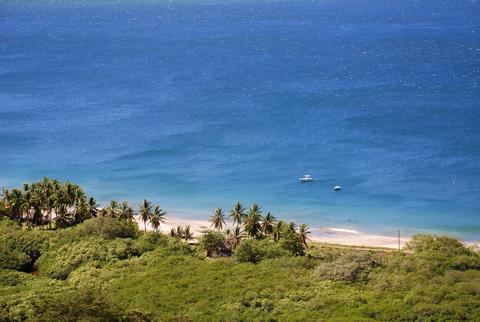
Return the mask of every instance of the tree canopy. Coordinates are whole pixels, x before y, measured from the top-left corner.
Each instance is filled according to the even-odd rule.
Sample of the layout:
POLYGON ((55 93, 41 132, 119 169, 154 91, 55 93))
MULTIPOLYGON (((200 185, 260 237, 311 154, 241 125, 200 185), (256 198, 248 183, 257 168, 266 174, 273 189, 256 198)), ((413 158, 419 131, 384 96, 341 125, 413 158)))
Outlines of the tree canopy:
MULTIPOLYGON (((33 216, 39 204, 16 202, 40 188, 28 186, 3 193, 1 205, 0 232, 0 321, 249 321, 253 320, 266 321, 480 321, 480 257, 477 251, 450 237, 426 235, 413 236, 403 251, 309 243, 310 230, 308 226, 277 220, 271 213, 262 211, 259 205, 253 203, 240 222, 230 215, 232 226, 225 217, 221 227, 204 228, 198 237, 198 243, 192 242, 194 233, 189 225, 174 227, 170 235, 163 234, 157 229, 150 231, 140 230, 134 216, 150 221, 152 214, 163 215, 162 209, 145 199, 137 213, 125 202, 111 202, 101 209, 94 199, 73 192, 75 185, 67 185, 47 179, 74 200, 85 200, 53 205, 52 212, 61 211, 66 223, 60 225, 55 216, 49 217, 49 209, 41 208, 42 217, 33 216), (80 212, 82 220, 75 219, 80 212)), ((244 209, 236 204, 232 209, 244 209)))

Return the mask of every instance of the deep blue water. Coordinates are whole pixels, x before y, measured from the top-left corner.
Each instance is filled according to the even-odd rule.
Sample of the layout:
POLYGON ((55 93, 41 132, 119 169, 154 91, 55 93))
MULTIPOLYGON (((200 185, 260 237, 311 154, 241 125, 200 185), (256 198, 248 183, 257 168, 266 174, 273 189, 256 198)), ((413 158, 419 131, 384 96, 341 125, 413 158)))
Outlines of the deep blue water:
POLYGON ((113 197, 137 203, 146 196, 171 212, 202 220, 217 206, 228 208, 238 200, 248 204, 255 201, 278 216, 318 226, 341 227, 393 234, 399 229, 409 232, 442 232, 470 240, 480 240, 480 5, 477 1, 344 1, 229 2, 189 3, 144 2, 115 5, 99 1, 53 4, 18 1, 0 3, 0 186, 16 186, 46 175, 79 183, 104 203, 113 197), (318 179, 314 184, 300 184, 297 178, 308 172, 318 179), (339 194, 331 191, 335 183, 344 186, 339 194))

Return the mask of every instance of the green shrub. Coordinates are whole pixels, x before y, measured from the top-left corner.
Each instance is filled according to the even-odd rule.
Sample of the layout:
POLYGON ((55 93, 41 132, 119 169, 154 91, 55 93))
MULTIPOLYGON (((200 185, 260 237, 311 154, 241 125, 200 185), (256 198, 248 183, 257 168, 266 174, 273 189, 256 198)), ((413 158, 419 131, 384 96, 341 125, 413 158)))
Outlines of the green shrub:
POLYGON ((48 236, 48 232, 38 231, 25 231, 21 229, 21 227, 8 220, 4 220, 0 222, 0 269, 11 269, 25 271, 31 270, 35 262, 47 244, 48 236))
POLYGON ((249 239, 242 241, 236 249, 234 254, 236 259, 240 262, 247 262, 256 263, 263 259, 270 258, 275 258, 289 255, 289 252, 281 247, 280 245, 272 241, 268 240, 262 240, 249 239))
MULTIPOLYGON (((113 238, 102 229, 93 229, 95 236, 74 235, 75 229, 67 229, 67 235, 60 230, 48 232, 23 230, 18 225, 0 224, 1 236, 8 233, 14 244, 4 243, 4 258, 8 257, 6 250, 25 255, 25 262, 41 254, 37 262, 41 275, 0 269, 0 321, 300 321, 461 321, 480 321, 480 272, 477 253, 465 251, 454 242, 448 241, 446 246, 423 247, 420 251, 412 253, 378 251, 374 253, 347 247, 315 245, 309 249, 311 256, 296 256, 295 234, 285 243, 268 240, 243 240, 232 258, 227 257, 205 260, 191 255, 196 253, 196 248, 179 239, 153 233, 141 234, 137 239, 113 238)), ((220 232, 210 232, 208 241, 214 250, 222 253, 224 237, 220 232)))
POLYGON ((367 278, 369 273, 376 265, 376 264, 371 253, 367 252, 361 252, 355 253, 351 252, 344 255, 332 262, 323 264, 318 267, 316 272, 320 277, 330 279, 335 281, 354 282, 365 281, 367 278))
POLYGON ((34 279, 34 277, 30 274, 25 273, 12 270, 0 270, 0 287, 7 286, 13 286, 24 285, 25 283, 34 279))
POLYGON ((260 261, 264 257, 265 251, 259 246, 259 241, 251 239, 249 239, 241 242, 236 248, 234 254, 236 259, 240 262, 247 262, 256 263, 260 261))
POLYGON ((131 221, 120 220, 110 217, 99 217, 87 220, 80 224, 74 227, 62 230, 58 232, 60 238, 66 241, 78 240, 84 237, 95 236, 101 237, 106 239, 125 238, 137 238, 139 235, 138 223, 131 221))
MULTIPOLYGON (((315 268, 318 264, 318 260, 317 260, 303 256, 288 256, 288 253, 272 258, 267 258, 262 260, 262 264, 264 263, 276 268, 289 269, 298 269, 309 270, 315 268)), ((286 251, 282 250, 284 252, 286 251)))
POLYGON ((156 232, 148 232, 143 234, 135 241, 135 246, 138 250, 139 253, 142 254, 148 251, 152 251, 158 247, 166 247, 171 239, 166 236, 156 232))
POLYGON ((128 322, 148 322, 153 321, 153 315, 140 309, 130 309, 126 312, 125 317, 125 321, 128 322))
POLYGON ((190 245, 184 241, 177 238, 169 238, 167 245, 166 245, 164 253, 170 255, 191 255, 195 254, 195 253, 190 245))
POLYGON ((454 269, 461 270, 476 269, 480 269, 480 256, 477 254, 473 254, 471 255, 461 255, 456 257, 452 260, 451 267, 454 269))
POLYGON ((211 257, 212 256, 220 253, 224 250, 225 244, 225 235, 219 232, 211 230, 202 230, 202 235, 199 240, 199 245, 202 250, 206 251, 207 256, 211 257))
POLYGON ((448 237, 444 236, 426 235, 422 234, 418 234, 413 236, 409 242, 407 242, 404 249, 408 251, 412 251, 416 253, 426 253, 424 252, 443 253, 449 255, 467 255, 472 253, 469 249, 464 246, 461 242, 453 238, 448 237))
POLYGON ((24 252, 20 249, 14 245, 8 244, 1 240, 0 241, 0 269, 4 269, 23 270, 23 271, 28 270, 32 263, 32 259, 24 252))
POLYGON ((119 319, 118 310, 109 306, 107 301, 96 294, 87 290, 77 290, 61 284, 41 281, 32 285, 32 287, 22 293, 4 296, 0 292, 0 321, 108 321, 116 321, 119 319))
POLYGON ((79 241, 75 241, 64 245, 57 249, 51 250, 43 254, 38 261, 38 267, 41 274, 58 279, 65 279, 74 270, 88 262, 93 262, 98 267, 137 255, 139 255, 133 244, 132 240, 128 239, 105 240, 100 238, 92 237, 79 241))
POLYGON ((278 242, 281 248, 282 248, 288 251, 293 255, 298 256, 303 256, 304 254, 304 248, 301 242, 299 235, 295 231, 291 230, 285 230, 278 242))

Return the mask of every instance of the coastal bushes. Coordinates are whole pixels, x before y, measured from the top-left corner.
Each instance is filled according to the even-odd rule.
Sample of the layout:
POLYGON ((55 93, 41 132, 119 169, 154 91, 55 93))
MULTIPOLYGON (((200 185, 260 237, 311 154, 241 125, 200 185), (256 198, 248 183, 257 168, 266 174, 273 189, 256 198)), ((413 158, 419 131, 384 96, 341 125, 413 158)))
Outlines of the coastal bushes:
POLYGON ((278 239, 278 242, 281 248, 287 250, 293 255, 298 256, 302 256, 305 254, 304 249, 306 246, 306 241, 301 241, 306 239, 300 233, 296 232, 292 225, 286 225, 282 230, 278 239))
POLYGON ((135 246, 139 253, 142 254, 146 252, 151 251, 159 247, 166 247, 169 243, 171 239, 164 235, 154 232, 148 232, 141 235, 135 242, 135 246))
POLYGON ((480 269, 480 256, 476 256, 472 254, 473 255, 463 255, 457 256, 451 260, 451 267, 452 269, 465 271, 468 270, 473 269, 477 270, 480 269))
POLYGON ((15 293, 4 292, 0 292, 0 321, 117 321, 121 316, 118 309, 111 306, 108 300, 87 289, 78 289, 61 282, 44 279, 37 279, 25 286, 18 286, 15 293))
POLYGON ((418 234, 413 236, 405 246, 405 250, 410 251, 417 253, 438 253, 450 255, 469 255, 473 252, 467 248, 459 241, 453 238, 445 236, 426 235, 422 234, 418 234))
POLYGON ((285 256, 292 255, 288 250, 284 248, 279 244, 273 242, 269 240, 258 240, 250 239, 242 242, 235 250, 235 258, 240 262, 247 262, 256 263, 263 259, 271 258, 275 258, 285 256))
POLYGON ((367 280, 369 272, 377 265, 372 254, 369 252, 352 252, 341 256, 333 261, 322 264, 317 270, 317 274, 322 278, 336 281, 353 282, 363 282, 367 280))
POLYGON ((66 244, 56 249, 50 250, 46 252, 38 259, 37 264, 40 274, 59 279, 65 279, 74 270, 88 262, 93 262, 96 267, 101 267, 107 264, 120 260, 129 258, 138 255, 138 251, 134 246, 133 240, 127 239, 106 240, 94 237, 89 237, 79 241, 75 241, 66 244))
POLYGON ((206 229, 202 231, 202 234, 199 240, 199 244, 202 249, 206 252, 207 257, 210 257, 215 254, 220 254, 225 251, 225 239, 226 241, 225 235, 219 232, 206 229))
MULTIPOLYGON (((233 256, 210 258, 202 257, 204 245, 192 246, 180 238, 168 236, 153 232, 142 233, 132 238, 120 238, 104 233, 76 236, 71 232, 96 231, 102 230, 81 227, 104 223, 100 217, 65 230, 41 231, 43 240, 39 258, 35 263, 39 270, 34 274, 6 269, 0 270, 0 321, 46 320, 83 321, 103 320, 146 321, 152 320, 169 321, 249 321, 253 320, 300 321, 336 320, 346 321, 381 320, 415 321, 436 320, 445 321, 478 320, 480 316, 480 271, 477 267, 478 253, 462 247, 430 247, 431 238, 423 239, 427 245, 415 238, 419 252, 400 252, 381 249, 366 250, 326 245, 314 245, 305 250, 307 256, 299 256, 272 239, 243 239, 233 251, 233 256)), ((225 234, 219 231, 208 231, 212 244, 224 248, 225 234)), ((13 234, 28 235, 34 231, 21 229, 15 224, 12 228, 13 234)))
POLYGON ((0 288, 4 288, 9 287, 26 285, 24 284, 31 281, 35 278, 31 275, 25 273, 13 270, 5 269, 4 270, 0 269, 0 288))
MULTIPOLYGON (((39 225, 29 221, 35 210, 34 206, 13 210, 12 196, 3 197, 1 207, 8 218, 0 219, 0 321, 274 321, 449 321, 480 320, 480 257, 478 252, 449 237, 415 235, 402 251, 321 244, 308 244, 309 226, 283 222, 253 203, 247 210, 237 202, 227 215, 220 209, 215 210, 211 218, 212 230, 205 227, 196 241, 189 226, 174 227, 168 236, 158 232, 165 212, 145 200, 140 210, 144 230, 140 231, 134 217, 138 214, 126 203, 111 202, 106 208, 96 209, 95 214, 71 225, 57 225, 56 220, 39 225), (153 219, 158 225, 154 232, 145 232, 146 223, 153 219), (22 216, 9 219, 14 212, 22 216)), ((29 186, 22 190, 21 196, 39 188, 29 186)), ((68 192, 68 185, 57 183, 59 190, 68 192)), ((77 206, 75 202, 69 212, 74 213, 77 206)))
MULTIPOLYGON (((79 186, 69 182, 63 182, 45 177, 40 181, 31 184, 25 183, 22 188, 4 189, 0 201, 0 209, 3 215, 30 230, 36 227, 46 230, 60 230, 59 234, 52 235, 55 239, 49 244, 58 245, 75 240, 80 240, 85 236, 96 236, 107 239, 122 238, 137 238, 140 234, 135 217, 142 221, 144 233, 147 233, 147 222, 157 233, 165 221, 167 213, 158 206, 144 199, 137 212, 126 201, 120 202, 113 200, 104 208, 100 208, 93 197, 87 197, 79 186)), ((307 245, 308 237, 311 233, 307 225, 303 224, 299 226, 279 220, 270 212, 264 213, 260 206, 254 202, 248 210, 238 201, 227 215, 221 208, 217 208, 210 219, 211 225, 215 230, 204 229, 198 241, 206 256, 231 256, 244 239, 271 240, 278 244, 280 249, 286 250, 293 255, 302 256, 307 245), (229 217, 234 225, 229 228, 226 223, 229 217)), ((31 267, 40 254, 32 256, 30 261, 20 252, 14 252, 8 255, 11 263, 3 265, 10 268, 31 267)), ((195 237, 190 225, 171 228, 170 236, 195 243, 195 237)), ((149 251, 153 246, 143 239, 138 246, 149 251)), ((268 246, 273 250, 275 246, 268 246)))
POLYGON ((60 239, 69 240, 78 240, 84 238, 82 237, 95 236, 106 239, 125 238, 137 238, 139 235, 139 229, 137 224, 133 221, 118 220, 118 219, 110 217, 98 217, 96 218, 88 219, 80 225, 62 230, 59 230, 58 235, 60 239))
POLYGON ((39 231, 22 231, 21 227, 15 223, 7 220, 0 220, 0 269, 11 269, 25 271, 30 270, 35 262, 41 254, 42 249, 46 247, 46 233, 39 231))

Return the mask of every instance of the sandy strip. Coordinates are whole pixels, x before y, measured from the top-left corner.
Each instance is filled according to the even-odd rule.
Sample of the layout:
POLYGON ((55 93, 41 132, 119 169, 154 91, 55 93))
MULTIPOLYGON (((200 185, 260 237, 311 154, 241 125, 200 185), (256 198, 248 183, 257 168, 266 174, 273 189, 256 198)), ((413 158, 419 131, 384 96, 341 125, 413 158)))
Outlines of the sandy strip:
MULTIPOLYGON (((364 233, 356 230, 330 227, 332 228, 323 227, 325 228, 311 228, 312 233, 311 240, 315 242, 331 243, 335 244, 359 246, 398 248, 398 240, 396 236, 387 236, 364 233)), ((168 216, 165 223, 160 226, 161 232, 168 234, 173 227, 190 225, 195 236, 198 236, 202 228, 200 227, 210 227, 210 223, 206 220, 197 220, 168 216)), ((137 216, 137 221, 141 230, 144 230, 144 224, 137 216)), ((403 246, 409 237, 407 236, 401 238, 401 246, 403 246)), ((150 224, 147 222, 147 231, 153 230, 150 224)), ((232 228, 230 224, 224 228, 232 228)))
MULTIPOLYGON (((366 233, 355 230, 329 227, 323 227, 325 228, 312 229, 312 241, 345 245, 379 247, 394 248, 398 248, 398 236, 389 236, 366 233)), ((400 241, 400 245, 402 248, 410 238, 410 236, 401 236, 400 241)))

